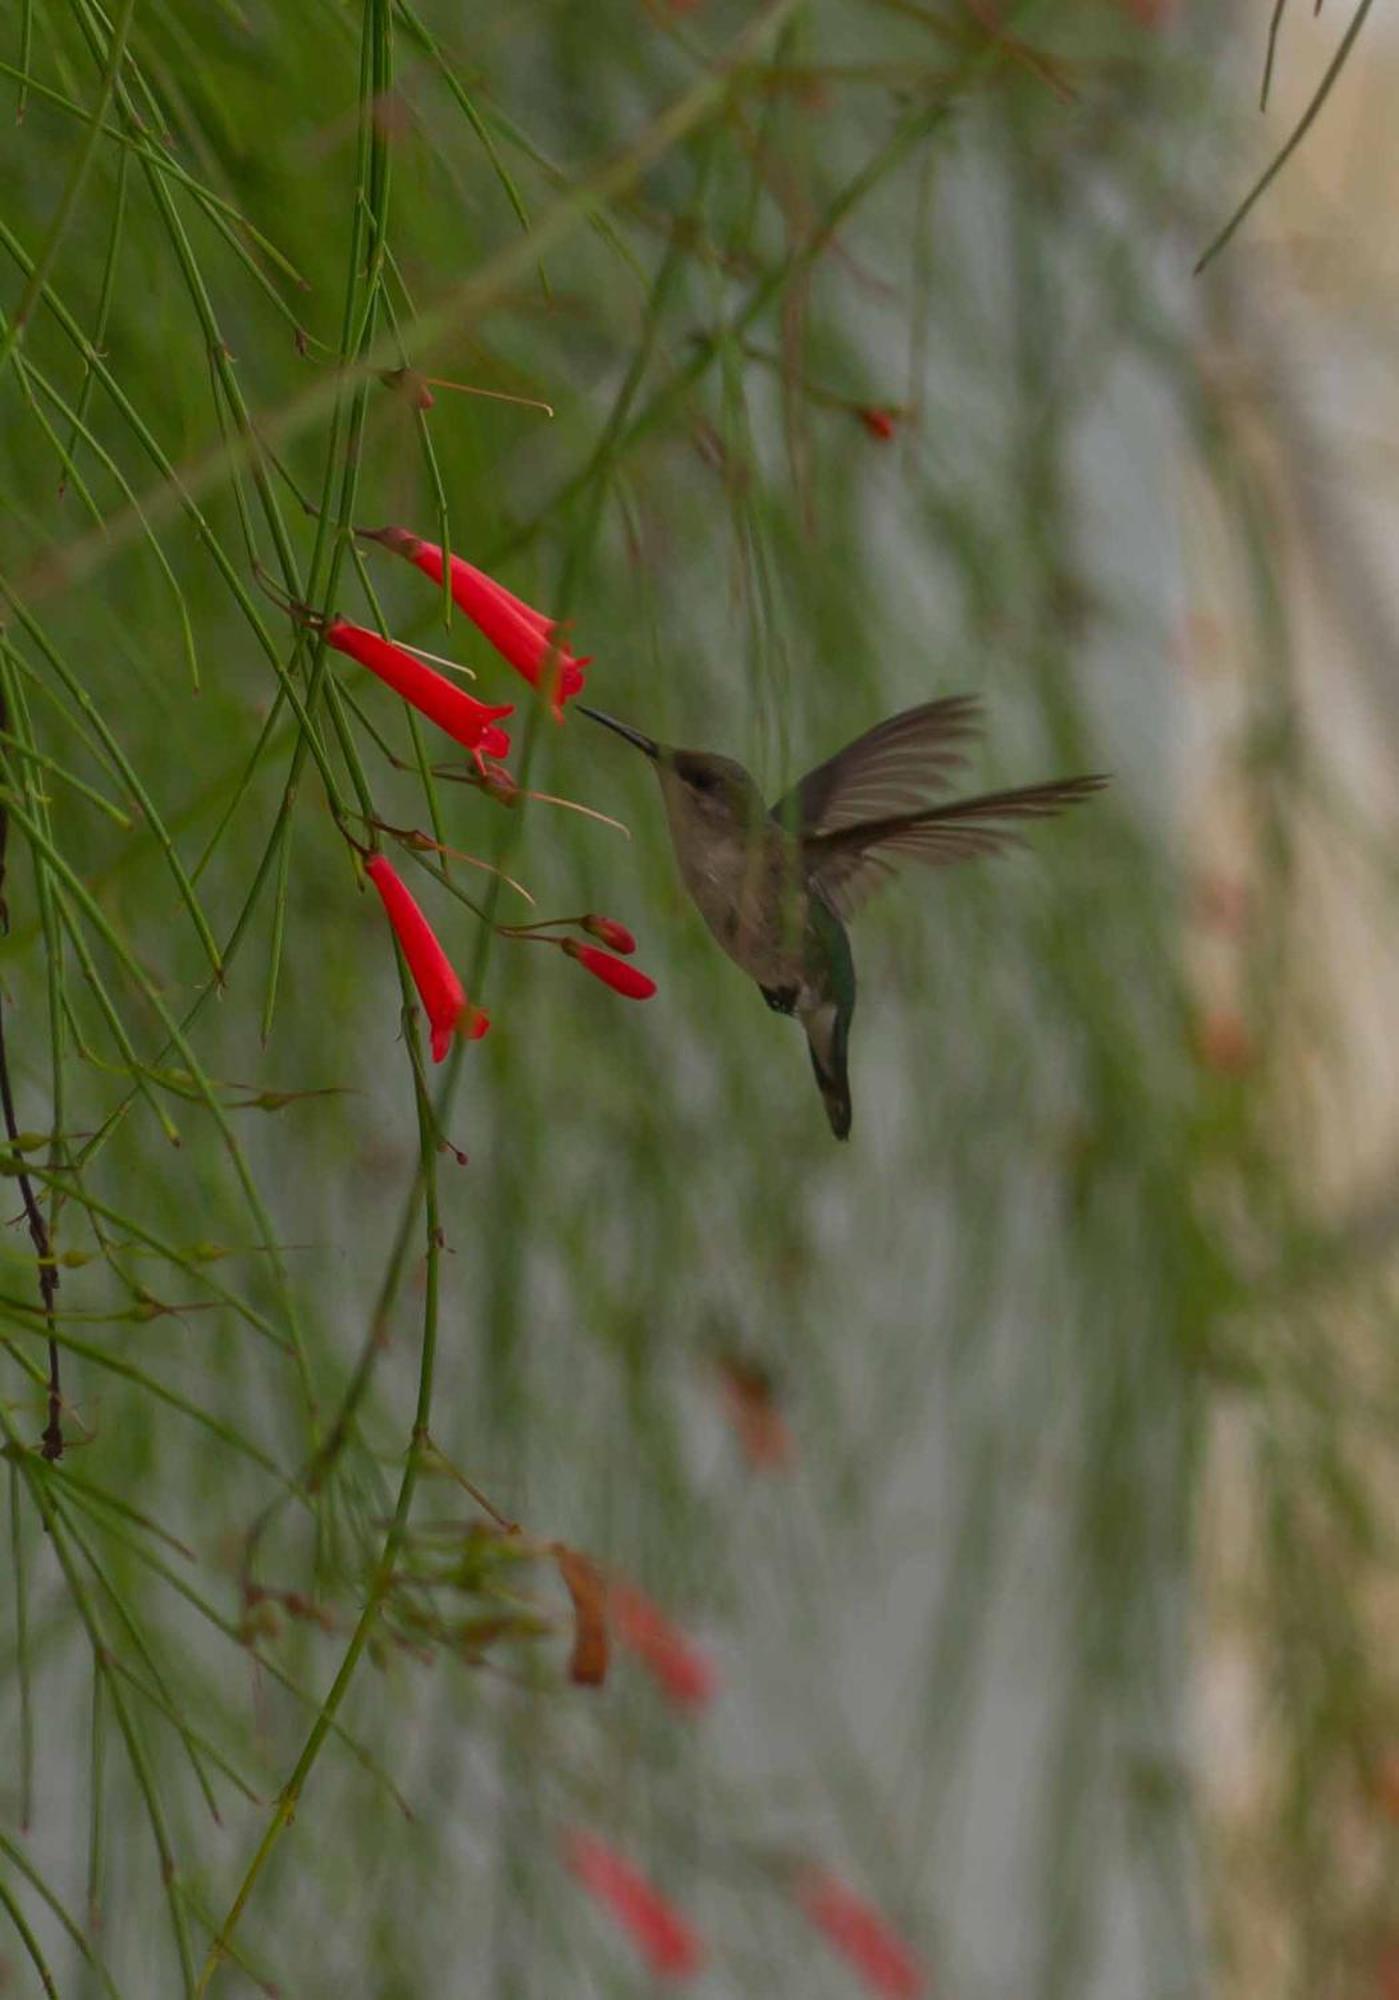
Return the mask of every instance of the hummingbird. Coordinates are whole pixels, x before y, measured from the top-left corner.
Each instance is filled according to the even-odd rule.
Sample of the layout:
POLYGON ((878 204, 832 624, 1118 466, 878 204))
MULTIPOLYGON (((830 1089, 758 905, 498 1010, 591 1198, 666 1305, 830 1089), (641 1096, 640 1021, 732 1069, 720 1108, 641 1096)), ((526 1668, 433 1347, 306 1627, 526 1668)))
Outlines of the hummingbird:
POLYGON ((949 775, 966 763, 963 748, 979 731, 981 710, 976 697, 957 695, 927 702, 883 721, 811 771, 769 809, 749 771, 730 757, 665 745, 601 711, 578 704, 584 714, 640 749, 656 770, 681 879, 724 953, 757 983, 770 1009, 799 1018, 833 1134, 848 1139, 852 1122, 847 1050, 856 994, 855 968, 846 924, 905 861, 933 867, 998 853, 1021 842, 1016 823, 1049 817, 1090 797, 1109 781, 1097 773, 948 801, 949 775))

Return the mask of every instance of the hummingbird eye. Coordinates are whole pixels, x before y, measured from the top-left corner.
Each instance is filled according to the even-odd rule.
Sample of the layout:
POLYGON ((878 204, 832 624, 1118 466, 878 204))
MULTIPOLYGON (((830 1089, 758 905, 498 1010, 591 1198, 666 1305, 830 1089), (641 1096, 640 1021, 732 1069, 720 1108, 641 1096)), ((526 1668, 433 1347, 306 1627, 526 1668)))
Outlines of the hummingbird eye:
POLYGON ((717 775, 705 761, 686 756, 676 760, 677 772, 689 788, 698 793, 707 794, 717 790, 719 782, 717 775))

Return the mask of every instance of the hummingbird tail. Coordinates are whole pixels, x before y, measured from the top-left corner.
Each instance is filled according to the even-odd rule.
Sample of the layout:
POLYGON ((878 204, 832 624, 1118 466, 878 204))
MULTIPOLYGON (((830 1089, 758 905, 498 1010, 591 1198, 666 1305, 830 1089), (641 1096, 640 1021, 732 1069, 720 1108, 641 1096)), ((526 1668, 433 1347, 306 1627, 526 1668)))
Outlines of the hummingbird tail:
POLYGON ((850 1013, 832 1000, 802 1015, 814 1071, 833 1133, 841 1141, 849 1137, 852 1121, 852 1103, 848 1079, 847 1056, 850 1013))

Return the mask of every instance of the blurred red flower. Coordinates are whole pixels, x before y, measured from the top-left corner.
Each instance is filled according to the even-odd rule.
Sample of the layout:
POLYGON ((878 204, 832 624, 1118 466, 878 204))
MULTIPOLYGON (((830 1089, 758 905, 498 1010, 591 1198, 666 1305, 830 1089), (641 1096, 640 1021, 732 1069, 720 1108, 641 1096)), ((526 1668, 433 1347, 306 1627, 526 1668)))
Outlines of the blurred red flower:
POLYGON ((614 1581, 608 1598, 613 1634, 618 1644, 637 1656, 669 1699, 678 1706, 697 1710, 708 1705, 717 1691, 718 1677, 712 1661, 651 1599, 629 1582, 614 1581))
POLYGON ((754 1471, 781 1471, 790 1467, 794 1457, 792 1436, 781 1409, 772 1376, 765 1367, 738 1354, 722 1354, 717 1363, 725 1411, 745 1458, 754 1471))
POLYGON ((1247 929, 1251 912, 1251 895, 1246 882, 1222 873, 1203 873, 1192 886, 1188 915, 1201 927, 1231 937, 1240 935, 1247 929))
POLYGON ((880 1912, 827 1871, 815 1866, 804 1869, 795 1886, 796 1899, 808 1919, 857 1973, 869 1991, 886 2000, 915 2000, 925 1989, 925 1975, 911 1951, 880 1912))
POLYGON ((891 441, 896 434, 899 412, 890 408, 878 407, 858 407, 855 413, 869 434, 881 442, 891 441))
POLYGON ((654 1977, 678 1981, 694 1976, 704 1963, 705 1949, 693 1925, 631 1864, 598 1836, 572 1829, 564 1835, 563 1847, 566 1864, 593 1898, 603 1906, 626 1933, 654 1977))
POLYGON ((1254 1039, 1244 1018, 1234 1009, 1223 1005, 1207 1009, 1194 1023, 1193 1032, 1196 1056, 1202 1066, 1220 1076, 1235 1078, 1246 1075, 1255 1067, 1257 1055, 1254 1039))

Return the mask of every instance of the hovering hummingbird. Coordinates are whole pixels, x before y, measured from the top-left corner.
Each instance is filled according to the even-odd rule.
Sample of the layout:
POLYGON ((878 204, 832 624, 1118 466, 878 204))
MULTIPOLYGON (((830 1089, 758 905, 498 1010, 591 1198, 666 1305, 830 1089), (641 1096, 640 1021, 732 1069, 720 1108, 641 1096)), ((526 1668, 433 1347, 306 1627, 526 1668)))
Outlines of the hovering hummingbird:
POLYGON ((1089 775, 933 804, 949 787, 948 774, 965 763, 960 747, 978 731, 980 708, 975 697, 955 696, 923 704, 887 719, 815 768, 769 810, 748 771, 727 757, 664 745, 608 715, 578 703, 583 713, 638 747, 655 765, 682 879, 710 930, 728 956, 757 982, 770 1008, 800 1018, 832 1131, 841 1140, 850 1135, 852 1112, 847 1070, 848 1040, 856 993, 855 969, 845 924, 904 861, 935 867, 999 852, 1020 842, 1014 822, 1050 817, 1105 786, 1105 776, 1089 775))

